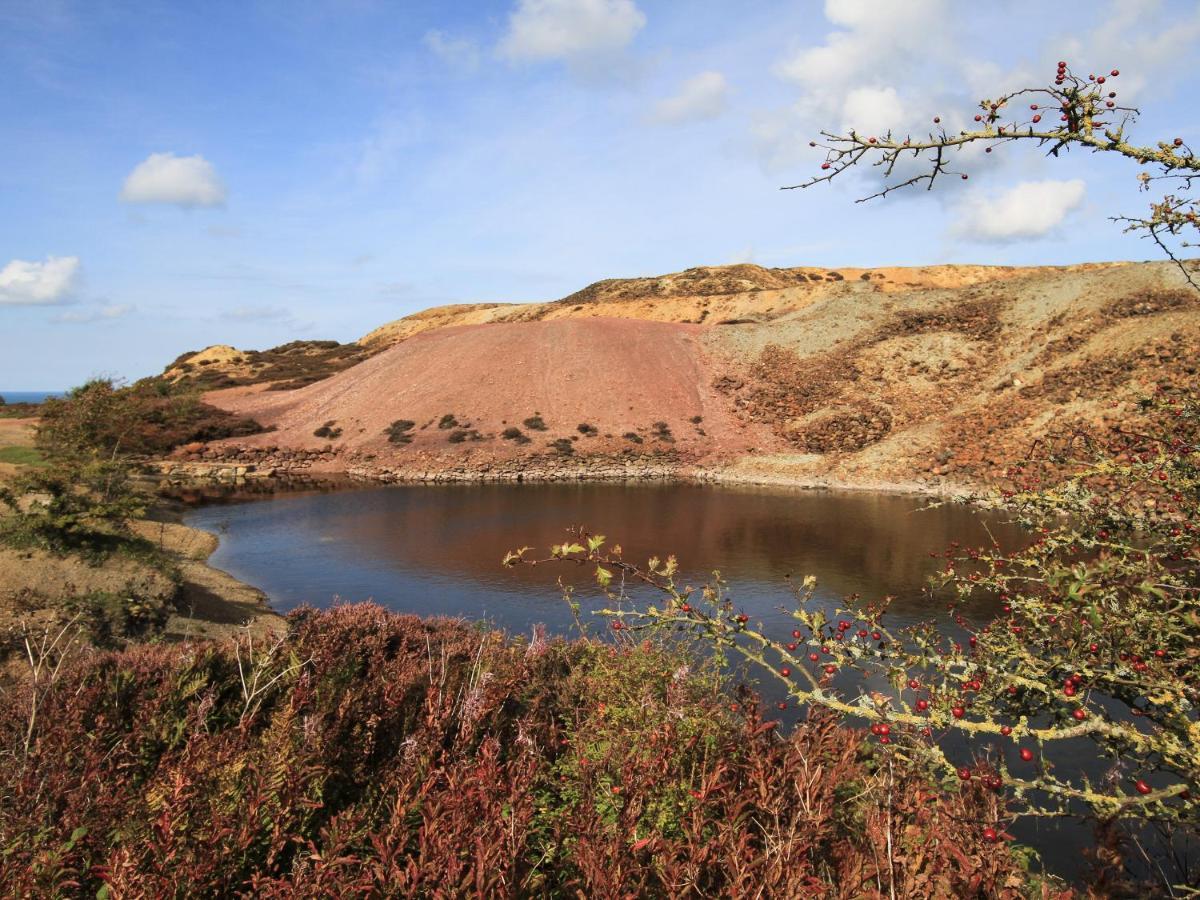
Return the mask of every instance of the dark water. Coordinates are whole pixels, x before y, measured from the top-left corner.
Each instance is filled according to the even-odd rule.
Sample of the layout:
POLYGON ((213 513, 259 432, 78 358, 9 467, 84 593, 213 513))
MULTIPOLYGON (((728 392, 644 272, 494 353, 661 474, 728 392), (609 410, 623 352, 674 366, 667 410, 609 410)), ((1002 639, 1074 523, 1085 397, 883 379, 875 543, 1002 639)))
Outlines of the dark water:
MULTIPOLYGON (((693 583, 703 583, 713 568, 722 570, 736 605, 778 638, 789 633, 787 576, 815 575, 819 581, 818 599, 833 608, 851 593, 873 602, 887 593, 896 597, 888 622, 893 626, 946 617, 944 607, 927 594, 926 581, 939 565, 930 555, 957 541, 967 546, 996 539, 1006 547, 1022 541, 1018 529, 954 504, 927 510, 925 500, 905 496, 683 485, 556 484, 412 486, 285 493, 200 506, 186 515, 187 524, 219 533, 222 541, 211 563, 264 590, 278 610, 370 599, 399 612, 484 619, 513 632, 526 633, 538 622, 553 632, 570 633, 573 621, 555 583, 559 575, 580 585, 580 598, 596 609, 602 600, 590 582, 590 570, 553 565, 505 570, 500 563, 505 552, 526 544, 540 549, 566 539, 568 526, 581 525, 623 546, 626 560, 644 562, 649 556, 675 554, 693 583)), ((1091 832, 1079 826, 1026 820, 1017 824, 1013 834, 1036 848, 1054 871, 1077 877, 1091 832)), ((983 600, 967 613, 978 620, 993 616, 997 607, 983 600)), ((779 699, 773 678, 760 683, 767 703, 779 699)))
MULTIPOLYGON (((543 549, 566 538, 568 526, 581 525, 622 545, 627 560, 643 562, 653 555, 675 554, 691 580, 700 584, 713 569, 722 570, 736 605, 758 620, 785 623, 776 607, 790 600, 785 576, 817 575, 821 597, 831 602, 855 592, 868 601, 894 594, 893 622, 914 622, 937 611, 924 592, 925 581, 938 565, 928 552, 942 550, 953 540, 976 544, 989 538, 978 515, 957 505, 923 510, 924 500, 900 496, 679 485, 552 484, 548 485, 463 485, 386 487, 329 493, 283 494, 267 502, 209 505, 188 513, 187 524, 217 532, 223 537, 212 563, 265 590, 277 609, 371 599, 396 611, 483 619, 520 633, 541 622, 553 631, 567 631, 572 621, 555 584, 559 575, 577 581, 583 598, 594 597, 585 571, 563 566, 505 569, 499 564, 506 551, 524 545, 543 549)), ((990 529, 1001 540, 1018 538, 1014 530, 994 521, 990 529)))
POLYGON ((6 391, 0 390, 0 396, 8 403, 30 403, 34 404, 41 403, 45 400, 51 398, 58 398, 66 395, 60 391, 6 391))

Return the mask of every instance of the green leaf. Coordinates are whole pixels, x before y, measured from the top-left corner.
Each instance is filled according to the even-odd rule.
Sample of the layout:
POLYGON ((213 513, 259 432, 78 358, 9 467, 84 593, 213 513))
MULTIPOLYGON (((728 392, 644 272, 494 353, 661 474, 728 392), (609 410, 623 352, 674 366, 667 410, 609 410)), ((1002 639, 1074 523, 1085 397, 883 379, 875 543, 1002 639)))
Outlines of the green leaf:
POLYGON ((597 566, 596 571, 596 580, 601 587, 608 587, 612 580, 612 573, 600 566, 597 566))

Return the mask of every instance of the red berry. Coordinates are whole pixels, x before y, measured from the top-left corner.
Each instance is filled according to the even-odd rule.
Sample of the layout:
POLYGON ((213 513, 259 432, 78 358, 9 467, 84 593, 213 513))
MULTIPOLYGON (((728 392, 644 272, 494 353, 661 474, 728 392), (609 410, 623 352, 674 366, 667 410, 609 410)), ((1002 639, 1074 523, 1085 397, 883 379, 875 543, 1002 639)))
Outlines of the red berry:
POLYGON ((974 116, 974 121, 979 122, 983 121, 982 120, 982 116, 978 114, 974 116))
POLYGON ((819 655, 816 652, 810 653, 808 658, 813 662, 817 662, 819 659, 819 655))
POLYGON ((940 117, 935 116, 932 121, 936 124, 940 123, 940 117))
POLYGON ((785 666, 780 669, 780 675, 785 678, 790 677, 791 673, 791 669, 785 666))
POLYGON ((1042 120, 1040 115, 1034 115, 1032 118, 1032 122, 1034 123, 1038 123, 1042 120))
POLYGON ((961 180, 968 180, 969 176, 966 174, 962 174, 961 178, 963 179, 961 180))
POLYGON ((1099 652, 1099 645, 1096 643, 1091 643, 1089 646, 1089 651, 1094 654, 1099 652))
POLYGON ((792 637, 796 639, 798 639, 802 636, 800 631, 798 630, 793 630, 792 633, 792 637))
POLYGON ((1082 708, 1077 708, 1072 712, 1073 717, 1078 721, 1083 721, 1087 718, 1088 714, 1086 710, 1082 708))
POLYGON ((1000 728, 1000 732, 1003 736, 1007 736, 1011 735, 1012 731, 1011 726, 1005 725, 1000 728))
POLYGON ((830 163, 826 162, 821 165, 821 169, 824 170, 828 170, 830 167, 830 163))
POLYGON ((1028 762, 1032 761, 1034 757, 1033 751, 1027 748, 1021 748, 1019 752, 1020 757, 1023 761, 1028 762))
POLYGON ((951 709, 953 717, 961 719, 965 714, 965 709, 960 706, 956 706, 951 709))
POLYGON ((970 769, 964 767, 959 769, 957 774, 960 779, 965 781, 971 779, 971 773, 970 769))
POLYGON ((1134 786, 1138 793, 1145 795, 1150 793, 1152 789, 1150 785, 1143 780, 1140 779, 1136 781, 1134 786))
POLYGON ((1076 689, 1073 683, 1068 682, 1064 687, 1063 691, 1065 696, 1070 697, 1074 696, 1076 693, 1076 689))
POLYGON ((929 709, 929 701, 924 699, 919 699, 915 705, 917 710, 923 712, 929 709))
POLYGON ((777 704, 777 708, 780 710, 784 710, 788 707, 787 706, 786 702, 781 701, 777 704))
POLYGON ((1173 142, 1176 147, 1182 146, 1183 142, 1182 138, 1176 137, 1173 142))
POLYGON ((993 843, 999 840, 998 834, 995 828, 987 827, 982 832, 983 839, 993 843))
POLYGON ((919 682, 915 679, 911 679, 908 683, 908 687, 913 690, 917 690, 920 686, 919 682))
POLYGON ((837 668, 835 665, 830 664, 825 666, 824 669, 825 673, 831 675, 835 673, 837 668))
POLYGON ((797 648, 798 645, 793 642, 786 645, 789 652, 794 652, 797 648))
POLYGON ((1110 73, 1111 78, 1112 77, 1118 77, 1120 73, 1118 69, 1113 69, 1110 73))

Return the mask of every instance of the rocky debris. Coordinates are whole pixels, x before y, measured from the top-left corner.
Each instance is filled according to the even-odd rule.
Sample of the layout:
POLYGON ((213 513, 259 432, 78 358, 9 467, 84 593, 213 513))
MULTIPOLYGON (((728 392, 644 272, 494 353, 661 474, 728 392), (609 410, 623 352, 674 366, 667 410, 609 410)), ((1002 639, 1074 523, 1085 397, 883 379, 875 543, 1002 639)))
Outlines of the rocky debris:
POLYGON ((1125 297, 1109 305, 1106 311, 1108 315, 1118 318, 1125 318, 1150 315, 1182 308, 1200 306, 1200 292, 1182 287, 1172 289, 1148 289, 1136 291, 1125 297))

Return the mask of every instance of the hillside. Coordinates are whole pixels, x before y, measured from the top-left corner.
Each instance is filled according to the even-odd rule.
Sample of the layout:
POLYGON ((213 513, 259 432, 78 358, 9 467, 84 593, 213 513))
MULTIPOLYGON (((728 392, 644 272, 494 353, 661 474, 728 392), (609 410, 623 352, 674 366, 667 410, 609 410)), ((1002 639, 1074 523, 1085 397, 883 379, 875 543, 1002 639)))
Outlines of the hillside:
POLYGON ((273 468, 298 464, 391 478, 541 475, 718 472, 724 477, 766 481, 947 485, 996 476, 1051 427, 1096 424, 1124 413, 1137 393, 1158 378, 1193 379, 1200 326, 1200 295, 1183 289, 1177 269, 1165 263, 1026 268, 957 266, 873 270, 765 269, 754 266, 711 267, 658 278, 602 281, 555 303, 444 307, 384 325, 355 344, 366 358, 299 390, 266 390, 262 383, 212 392, 209 402, 276 427, 274 432, 183 453, 190 462, 221 457, 273 468))

